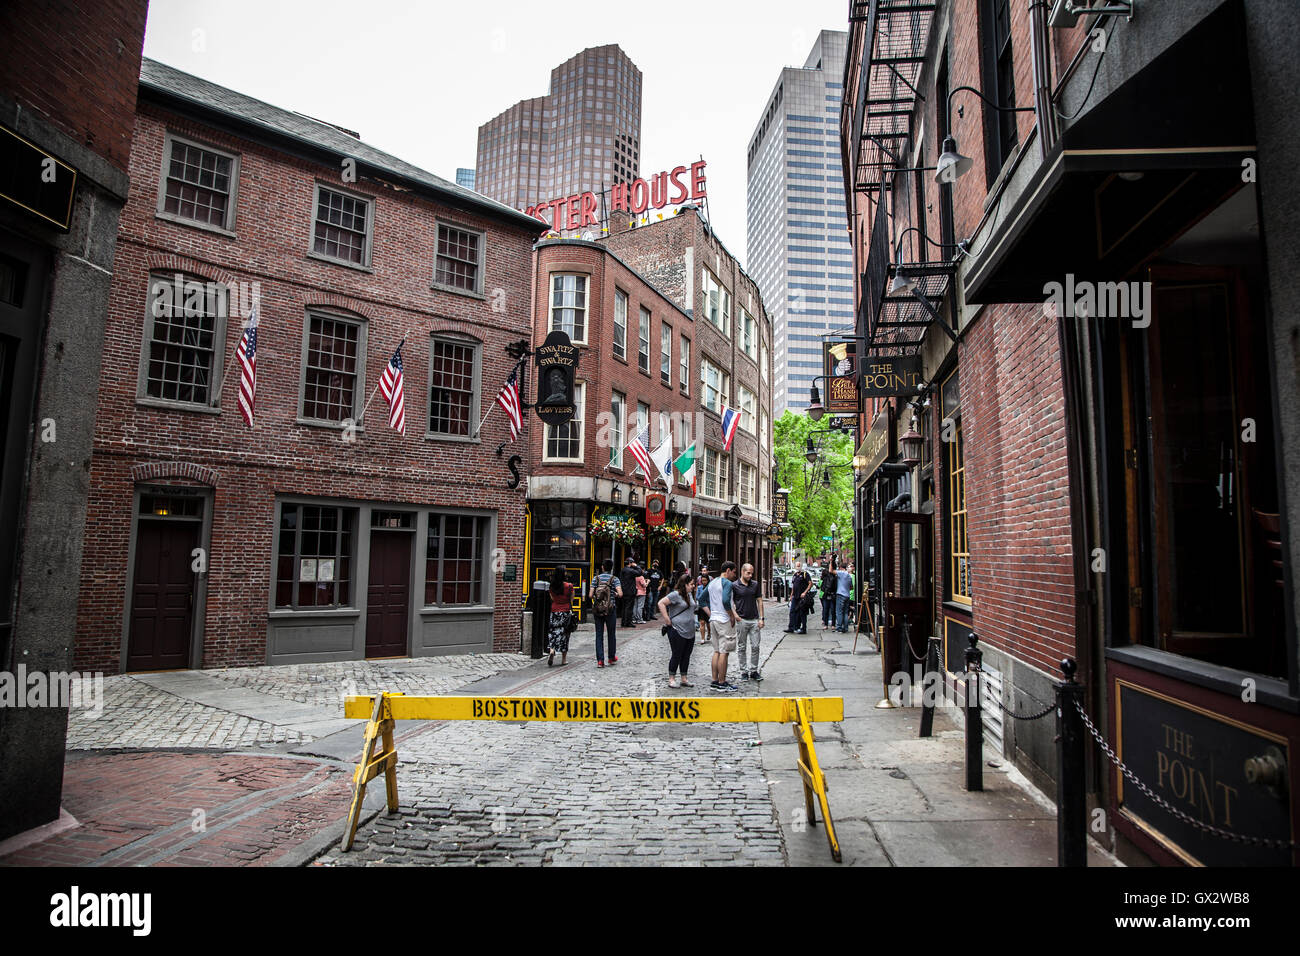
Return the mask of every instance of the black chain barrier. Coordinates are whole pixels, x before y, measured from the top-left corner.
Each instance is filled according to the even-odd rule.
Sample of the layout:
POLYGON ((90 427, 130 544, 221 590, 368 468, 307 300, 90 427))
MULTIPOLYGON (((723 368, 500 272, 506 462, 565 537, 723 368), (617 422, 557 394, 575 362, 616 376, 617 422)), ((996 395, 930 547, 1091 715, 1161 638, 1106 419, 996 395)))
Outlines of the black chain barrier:
POLYGON ((1203 832, 1229 841, 1274 849, 1294 850, 1300 847, 1300 843, 1270 838, 1250 836, 1235 833, 1204 823, 1172 805, 1168 801, 1156 794, 1121 761, 1090 719, 1083 707, 1076 702, 1076 709, 1084 725, 1100 748, 1125 777, 1129 780, 1150 800, 1181 821, 1203 832))
POLYGON ((1051 703, 1043 710, 1037 714, 1027 715, 1018 714, 1008 708, 999 700, 995 699, 994 701, 1002 712, 1016 720, 1025 721, 1033 721, 1038 720, 1055 711, 1057 706, 1055 703, 1051 703))

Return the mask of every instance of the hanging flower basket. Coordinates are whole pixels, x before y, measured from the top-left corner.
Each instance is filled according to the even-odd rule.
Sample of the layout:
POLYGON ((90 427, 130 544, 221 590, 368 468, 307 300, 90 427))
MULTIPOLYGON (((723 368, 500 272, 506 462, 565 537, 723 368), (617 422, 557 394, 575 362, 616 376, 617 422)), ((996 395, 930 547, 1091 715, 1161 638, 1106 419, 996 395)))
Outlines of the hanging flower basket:
POLYGON ((687 541, 690 535, 684 524, 666 524, 665 525, 651 528, 649 532, 651 543, 679 546, 687 541))
POLYGON ((643 539, 646 534, 637 520, 627 513, 614 512, 594 517, 590 523, 590 532, 593 538, 600 541, 617 541, 630 544, 643 539))

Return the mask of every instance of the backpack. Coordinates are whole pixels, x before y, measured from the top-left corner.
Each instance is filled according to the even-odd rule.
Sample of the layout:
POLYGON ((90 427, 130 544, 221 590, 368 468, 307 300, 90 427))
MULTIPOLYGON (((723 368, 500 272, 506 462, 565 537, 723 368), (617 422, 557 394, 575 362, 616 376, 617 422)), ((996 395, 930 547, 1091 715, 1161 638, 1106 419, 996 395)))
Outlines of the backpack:
POLYGON ((612 596, 610 584, 608 579, 598 582, 592 594, 593 606, 594 611, 599 615, 605 615, 611 610, 612 604, 612 596))

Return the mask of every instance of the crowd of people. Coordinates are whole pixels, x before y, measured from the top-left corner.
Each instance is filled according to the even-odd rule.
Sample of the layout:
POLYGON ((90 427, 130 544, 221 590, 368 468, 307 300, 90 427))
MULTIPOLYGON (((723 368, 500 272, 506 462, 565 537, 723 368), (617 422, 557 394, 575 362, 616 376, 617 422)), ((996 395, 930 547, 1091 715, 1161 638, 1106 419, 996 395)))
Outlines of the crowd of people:
MULTIPOLYGON (((740 682, 762 682, 759 654, 762 630, 765 624, 761 581, 755 578, 753 564, 725 561, 714 576, 705 564, 695 574, 681 561, 665 576, 656 560, 646 570, 630 556, 616 574, 612 560, 606 558, 590 587, 591 615, 595 628, 596 667, 617 665, 617 630, 656 620, 662 621, 661 632, 669 644, 668 687, 695 687, 687 676, 695 643, 711 645, 710 690, 733 693, 741 688, 728 679, 730 654, 738 654, 740 682)), ((857 583, 852 562, 841 568, 830 560, 824 569, 797 561, 789 590, 789 621, 784 633, 807 634, 807 618, 820 596, 823 628, 846 633, 851 622, 857 583)), ((569 638, 578 623, 571 607, 575 588, 567 579, 567 568, 558 567, 550 579, 551 614, 548 623, 548 667, 559 652, 562 665, 567 664, 569 638)))

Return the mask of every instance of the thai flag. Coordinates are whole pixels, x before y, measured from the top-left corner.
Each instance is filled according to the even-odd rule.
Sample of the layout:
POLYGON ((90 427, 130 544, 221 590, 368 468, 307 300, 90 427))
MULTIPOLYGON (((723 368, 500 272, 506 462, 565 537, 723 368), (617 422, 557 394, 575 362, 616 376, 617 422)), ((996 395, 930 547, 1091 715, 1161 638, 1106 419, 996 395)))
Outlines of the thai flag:
POLYGON ((724 444, 724 451, 728 451, 736 433, 740 419, 740 415, 738 411, 723 406, 723 411, 721 423, 721 427, 724 444))

